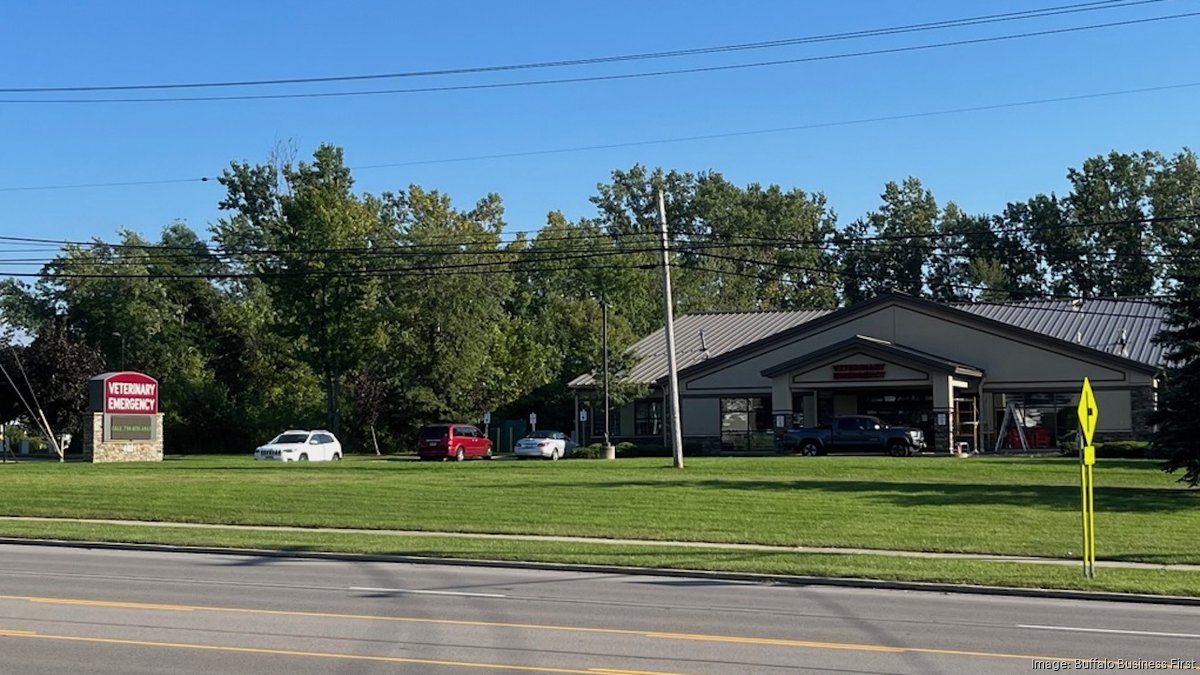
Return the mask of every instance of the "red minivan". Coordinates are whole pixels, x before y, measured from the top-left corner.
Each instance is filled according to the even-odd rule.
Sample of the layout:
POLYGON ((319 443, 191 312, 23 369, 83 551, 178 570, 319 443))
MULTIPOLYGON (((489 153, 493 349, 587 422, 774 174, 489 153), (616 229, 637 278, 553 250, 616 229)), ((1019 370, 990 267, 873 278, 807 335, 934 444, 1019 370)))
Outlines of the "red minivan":
POLYGON ((454 459, 459 462, 469 458, 482 458, 491 459, 493 455, 492 442, 475 426, 464 424, 439 424, 426 426, 421 429, 418 436, 418 455, 420 460, 443 460, 454 459))

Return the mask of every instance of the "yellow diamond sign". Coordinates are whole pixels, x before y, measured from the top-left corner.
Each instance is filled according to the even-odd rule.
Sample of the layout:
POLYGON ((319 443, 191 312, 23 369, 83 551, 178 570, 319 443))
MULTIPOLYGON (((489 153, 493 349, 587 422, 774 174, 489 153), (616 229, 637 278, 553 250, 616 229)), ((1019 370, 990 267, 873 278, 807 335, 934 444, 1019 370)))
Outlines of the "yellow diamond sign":
POLYGON ((1097 424, 1098 414, 1098 408, 1089 379, 1085 377, 1078 407, 1078 415, 1086 446, 1091 446, 1094 432, 1097 424))

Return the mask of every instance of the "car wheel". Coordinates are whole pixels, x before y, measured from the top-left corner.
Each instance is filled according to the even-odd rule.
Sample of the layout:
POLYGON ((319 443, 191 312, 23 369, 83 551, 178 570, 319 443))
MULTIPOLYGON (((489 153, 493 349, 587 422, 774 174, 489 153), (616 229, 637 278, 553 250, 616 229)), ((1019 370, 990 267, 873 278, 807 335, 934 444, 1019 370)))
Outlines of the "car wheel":
POLYGON ((803 442, 800 447, 800 454, 807 456, 815 456, 821 453, 821 446, 815 441, 809 440, 803 442))
POLYGON ((334 453, 331 458, 332 461, 340 461, 342 458, 340 453, 334 453))
POLYGON ((455 457, 455 461, 460 462, 465 461, 465 453, 464 448, 460 446, 457 450, 455 457))
POLYGON ((494 459, 493 448, 489 447, 486 452, 486 453, 484 457, 486 460, 490 460, 494 459))
POLYGON ((550 458, 551 461, 556 461, 560 458, 559 454, 559 450, 557 448, 553 448, 550 458))
POLYGON ((308 455, 305 453, 301 453, 298 458, 298 461, 308 461, 308 455))
POLYGON ((902 443, 897 442, 891 444, 889 447, 889 454, 894 457, 903 457, 909 454, 907 446, 902 443))

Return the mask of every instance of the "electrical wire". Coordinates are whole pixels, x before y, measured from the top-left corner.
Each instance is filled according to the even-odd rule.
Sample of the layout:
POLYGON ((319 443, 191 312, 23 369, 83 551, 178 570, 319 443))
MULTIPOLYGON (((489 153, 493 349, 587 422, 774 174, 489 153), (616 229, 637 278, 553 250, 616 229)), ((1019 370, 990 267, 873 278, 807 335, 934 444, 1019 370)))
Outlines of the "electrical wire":
POLYGON ((1086 31, 1146 24, 1200 16, 1200 12, 1189 12, 1161 16, 1055 29, 917 45, 787 59, 630 73, 565 78, 375 90, 265 94, 100 98, 0 98, 0 104, 73 104, 179 103, 184 102, 286 100, 333 98, 432 93, 437 92, 490 90, 629 80, 704 73, 723 72, 874 56, 907 53, 954 47, 994 43, 1036 37, 1076 33, 1086 31))
MULTIPOLYGON (((1163 85, 1018 101, 955 108, 769 128, 623 142, 535 150, 359 165, 347 167, 356 171, 519 158, 669 144, 786 133, 896 121, 900 121, 969 113, 991 111, 1176 90, 1200 87, 1200 81, 1163 85)), ((195 178, 102 182, 0 187, 0 192, 42 191, 218 182, 219 178, 201 176, 195 178)), ((534 229, 525 233, 536 233, 534 229)))
POLYGON ((115 85, 13 87, 0 88, 0 93, 35 93, 167 90, 329 83, 470 74, 578 66, 712 54, 792 46, 943 29, 1103 10, 1122 9, 1141 5, 1156 4, 1166 0, 1103 0, 1012 12, 856 31, 726 45, 576 59, 563 59, 540 62, 383 73, 228 81, 115 85))

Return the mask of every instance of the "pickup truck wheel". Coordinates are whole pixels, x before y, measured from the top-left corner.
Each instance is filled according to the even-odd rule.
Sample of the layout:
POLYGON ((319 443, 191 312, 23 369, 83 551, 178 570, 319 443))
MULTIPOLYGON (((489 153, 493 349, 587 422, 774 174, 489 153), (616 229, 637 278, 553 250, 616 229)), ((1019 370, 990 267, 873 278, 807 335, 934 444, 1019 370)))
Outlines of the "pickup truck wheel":
POLYGON ((800 454, 807 456, 814 456, 821 453, 821 447, 817 442, 810 440, 801 443, 800 448, 800 454))
POLYGON ((455 457, 455 461, 460 462, 465 461, 465 453, 464 448, 460 446, 457 449, 455 457))
POLYGON ((893 442, 889 447, 889 454, 894 457, 903 457, 908 456, 911 454, 907 445, 899 442, 893 442))

